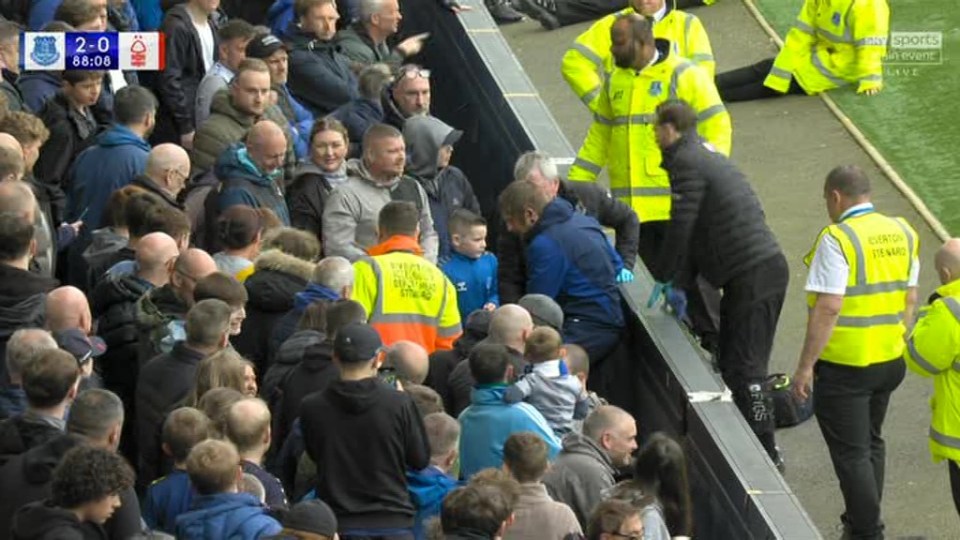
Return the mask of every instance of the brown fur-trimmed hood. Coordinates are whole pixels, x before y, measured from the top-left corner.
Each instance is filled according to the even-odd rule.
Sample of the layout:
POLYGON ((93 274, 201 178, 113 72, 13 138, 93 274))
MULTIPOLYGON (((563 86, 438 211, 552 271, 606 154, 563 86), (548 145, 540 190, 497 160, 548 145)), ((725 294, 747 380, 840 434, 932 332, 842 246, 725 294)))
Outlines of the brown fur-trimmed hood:
POLYGON ((295 295, 306 287, 312 274, 314 266, 311 262, 305 261, 275 249, 264 251, 255 261, 255 272, 244 282, 249 296, 247 307, 248 312, 255 311, 274 313, 284 313, 293 308, 295 295))
POLYGON ((311 279, 315 265, 313 263, 306 261, 285 253, 277 249, 271 249, 263 252, 257 257, 254 263, 256 271, 265 270, 271 270, 293 275, 301 278, 307 281, 311 279))

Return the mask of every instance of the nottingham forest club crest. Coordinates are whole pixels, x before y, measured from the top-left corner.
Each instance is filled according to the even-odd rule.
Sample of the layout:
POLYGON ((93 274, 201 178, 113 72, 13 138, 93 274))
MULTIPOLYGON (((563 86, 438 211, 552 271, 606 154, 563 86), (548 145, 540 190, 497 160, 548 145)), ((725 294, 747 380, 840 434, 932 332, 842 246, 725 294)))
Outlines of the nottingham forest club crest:
POLYGON ((30 56, 33 61, 42 66, 49 66, 59 61, 60 53, 57 49, 56 37, 51 36, 36 36, 34 39, 34 46, 30 56))

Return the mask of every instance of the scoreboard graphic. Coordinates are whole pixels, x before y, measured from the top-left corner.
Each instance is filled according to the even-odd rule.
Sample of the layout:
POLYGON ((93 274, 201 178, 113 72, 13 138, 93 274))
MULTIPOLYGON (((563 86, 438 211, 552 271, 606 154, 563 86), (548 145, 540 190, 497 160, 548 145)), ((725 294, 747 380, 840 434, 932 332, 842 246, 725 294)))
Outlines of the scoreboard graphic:
POLYGON ((70 32, 65 33, 49 32, 27 32, 22 34, 21 51, 21 66, 24 71, 100 70, 154 71, 163 70, 165 55, 163 34, 156 32, 70 32))

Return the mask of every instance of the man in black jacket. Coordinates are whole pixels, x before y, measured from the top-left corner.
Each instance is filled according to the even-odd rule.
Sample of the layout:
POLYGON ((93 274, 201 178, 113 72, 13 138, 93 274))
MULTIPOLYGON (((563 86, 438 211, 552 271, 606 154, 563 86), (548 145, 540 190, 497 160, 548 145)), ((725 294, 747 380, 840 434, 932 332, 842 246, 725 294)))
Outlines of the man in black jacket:
POLYGON ((197 366, 206 357, 225 348, 228 342, 232 309, 224 301, 209 299, 197 303, 188 313, 186 323, 186 340, 177 343, 171 352, 159 355, 144 365, 140 371, 136 390, 136 408, 139 455, 138 485, 144 487, 165 473, 161 470, 161 430, 164 419, 173 410, 184 403, 194 388, 197 366))
MULTIPOLYGON (((527 152, 518 159, 514 172, 514 180, 528 180, 542 187, 551 197, 557 196, 567 200, 580 212, 596 219, 602 226, 612 228, 616 232, 615 247, 624 264, 624 271, 616 278, 621 282, 633 281, 632 270, 635 266, 639 237, 639 219, 630 206, 611 197, 606 189, 594 183, 561 181, 556 166, 545 152, 527 152)), ((499 260, 498 275, 501 305, 516 302, 525 294, 527 275, 525 256, 525 240, 519 235, 504 230, 499 234, 497 251, 499 260)))
POLYGON ((722 292, 719 343, 716 358, 724 381, 733 393, 734 401, 778 467, 783 467, 774 439, 773 403, 765 386, 769 359, 789 277, 788 264, 774 235, 767 225, 761 204, 745 177, 728 158, 713 150, 696 133, 697 114, 687 103, 669 100, 657 108, 656 139, 663 153, 662 166, 669 175, 673 200, 670 219, 660 258, 653 271, 658 283, 672 282, 679 287, 688 287, 698 275, 722 292))
POLYGON ((177 143, 187 149, 191 149, 196 128, 195 110, 197 91, 204 76, 218 58, 218 43, 216 11, 218 2, 210 0, 191 0, 174 6, 167 11, 161 30, 165 38, 165 68, 158 74, 154 90, 160 101, 160 108, 157 115, 157 124, 151 141, 155 144, 165 142, 177 143))
POLYGON ((415 509, 408 494, 405 470, 422 470, 429 465, 429 445, 422 419, 412 399, 377 377, 383 361, 382 342, 376 331, 364 323, 351 323, 340 329, 334 342, 334 363, 340 368, 341 378, 303 400, 300 414, 307 455, 318 465, 317 497, 330 505, 338 520, 341 538, 408 538, 414 523, 415 509))
POLYGON ((350 67, 350 61, 333 41, 336 33, 336 23, 338 18, 336 2, 332 0, 312 0, 295 3, 295 18, 288 32, 290 37, 289 76, 288 87, 292 94, 319 119, 341 106, 358 97, 358 81, 350 67))

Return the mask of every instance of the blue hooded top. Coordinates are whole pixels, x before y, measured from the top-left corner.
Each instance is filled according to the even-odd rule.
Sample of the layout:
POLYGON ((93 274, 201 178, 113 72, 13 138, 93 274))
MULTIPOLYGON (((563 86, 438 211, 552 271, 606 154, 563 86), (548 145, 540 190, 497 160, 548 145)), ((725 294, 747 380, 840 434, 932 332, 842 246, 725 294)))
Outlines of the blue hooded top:
POLYGON ((269 9, 267 15, 267 26, 271 29, 271 33, 284 41, 289 39, 288 30, 291 24, 294 20, 294 0, 277 0, 269 9))
POLYGON ((222 493, 195 497, 190 511, 179 516, 176 523, 176 538, 180 540, 206 540, 217 539, 254 540, 279 533, 282 527, 274 518, 267 514, 266 510, 255 497, 246 493, 222 493))
POLYGON ((415 517, 414 532, 414 540, 426 540, 425 522, 434 517, 440 515, 443 500, 448 493, 463 484, 435 467, 431 466, 418 472, 408 471, 406 475, 409 493, 417 512, 415 517))
POLYGON ((222 151, 215 164, 214 171, 217 178, 224 182, 224 188, 220 195, 218 205, 221 212, 230 206, 243 205, 255 208, 266 207, 273 211, 285 226, 290 226, 290 216, 283 194, 277 183, 277 176, 283 173, 280 169, 265 175, 250 158, 244 144, 237 143, 222 151))
POLYGON ((615 277, 623 267, 622 260, 595 219, 576 212, 570 201, 557 197, 547 205, 528 236, 527 255, 527 293, 538 293, 554 298, 563 310, 565 316, 564 335, 571 323, 583 322, 595 326, 620 328, 625 324, 615 277))
POLYGON ((116 125, 97 136, 95 145, 85 150, 78 155, 72 166, 72 176, 68 215, 72 221, 82 216, 87 230, 99 229, 103 211, 110 196, 113 192, 129 184, 139 175, 144 173, 148 155, 152 148, 148 142, 125 126, 116 125))

